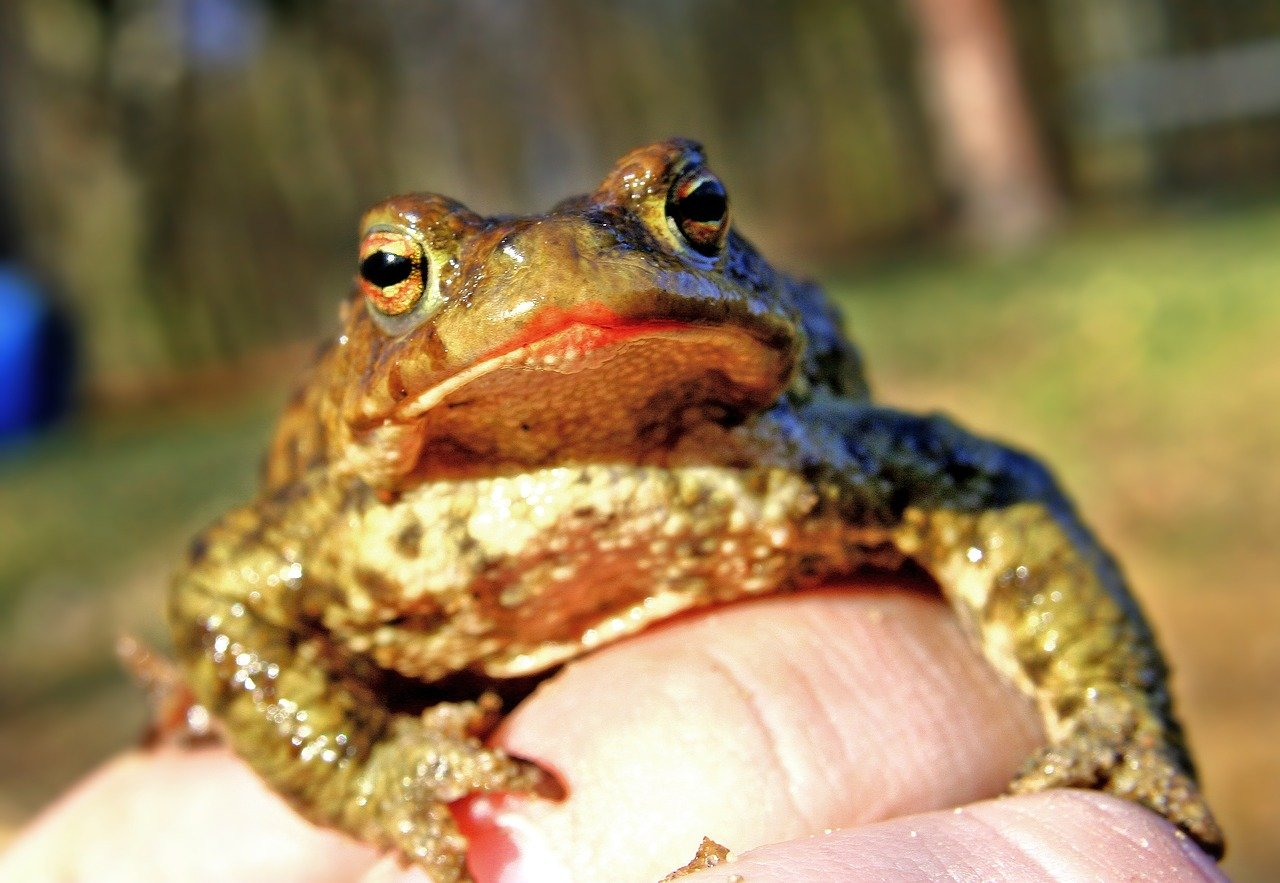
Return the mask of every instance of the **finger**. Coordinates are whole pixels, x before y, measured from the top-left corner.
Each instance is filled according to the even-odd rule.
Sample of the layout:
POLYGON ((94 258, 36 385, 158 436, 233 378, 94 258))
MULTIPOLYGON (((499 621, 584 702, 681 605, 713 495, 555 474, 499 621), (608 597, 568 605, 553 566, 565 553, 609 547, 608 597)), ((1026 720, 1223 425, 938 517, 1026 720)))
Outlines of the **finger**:
POLYGON ((510 796, 474 799, 463 806, 463 823, 473 841, 471 868, 483 879, 506 872, 504 879, 657 879, 687 861, 704 834, 738 851, 823 830, 954 805, 997 794, 1042 737, 1029 704, 1000 680, 965 639, 949 609, 934 597, 896 584, 765 599, 684 619, 571 664, 508 717, 498 740, 505 748, 559 773, 570 792, 562 804, 510 796))
POLYGON ((919 815, 755 849, 717 868, 688 877, 689 883, 710 883, 742 879, 757 883, 822 883, 826 881, 874 881, 886 883, 943 880, 1025 881, 1029 880, 1223 881, 1227 879, 1203 851, 1164 820, 1137 805, 1095 792, 1058 791, 975 804, 960 810, 919 815))
POLYGON ((262 784, 252 772, 225 749, 172 750, 130 753, 107 764, 48 809, 14 845, 0 864, 0 880, 82 880, 105 881, 190 880, 348 881, 356 878, 377 859, 372 849, 308 824, 262 784))

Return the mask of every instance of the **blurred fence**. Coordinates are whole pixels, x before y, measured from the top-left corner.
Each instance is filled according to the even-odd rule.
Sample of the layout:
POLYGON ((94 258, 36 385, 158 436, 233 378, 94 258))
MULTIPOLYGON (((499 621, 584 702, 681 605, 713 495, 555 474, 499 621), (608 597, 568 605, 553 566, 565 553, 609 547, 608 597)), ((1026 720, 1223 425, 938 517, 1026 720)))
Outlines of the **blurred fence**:
MULTIPOLYGON (((911 4, 886 0, 781 2, 570 0, 10 0, 0 10, 0 118, 5 134, 0 191, 20 255, 61 290, 78 322, 95 393, 134 396, 175 375, 231 360, 279 340, 311 337, 327 323, 352 262, 353 224, 364 205, 394 191, 431 188, 458 196, 480 211, 530 210, 592 185, 613 157, 644 140, 679 133, 703 139, 734 194, 738 217, 755 237, 794 261, 827 259, 942 228, 953 204, 930 123, 911 4)), ((1178 92, 1195 87, 1197 106, 1230 108, 1231 77, 1178 87, 1161 58, 1194 59, 1280 34, 1280 5, 1178 0, 1044 0, 1006 4, 1027 93, 1058 186, 1074 200, 1151 195, 1273 178, 1280 169, 1280 113, 1266 101, 1208 117, 1178 113, 1178 92), (1168 107, 1161 126, 1143 122, 1149 98, 1134 95, 1135 69, 1168 107)))

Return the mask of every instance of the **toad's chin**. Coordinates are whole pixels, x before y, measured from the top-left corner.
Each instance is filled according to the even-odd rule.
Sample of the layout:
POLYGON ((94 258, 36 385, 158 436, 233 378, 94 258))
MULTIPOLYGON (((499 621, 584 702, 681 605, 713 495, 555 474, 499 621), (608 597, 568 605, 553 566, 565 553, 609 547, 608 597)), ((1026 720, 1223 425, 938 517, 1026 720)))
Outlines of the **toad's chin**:
POLYGON ((731 427, 774 403, 785 387, 792 369, 788 357, 734 326, 649 321, 607 326, 573 321, 540 338, 517 345, 460 372, 399 406, 396 419, 416 424, 423 431, 417 473, 440 476, 491 474, 570 462, 658 462, 690 435, 706 434, 709 429, 731 427))

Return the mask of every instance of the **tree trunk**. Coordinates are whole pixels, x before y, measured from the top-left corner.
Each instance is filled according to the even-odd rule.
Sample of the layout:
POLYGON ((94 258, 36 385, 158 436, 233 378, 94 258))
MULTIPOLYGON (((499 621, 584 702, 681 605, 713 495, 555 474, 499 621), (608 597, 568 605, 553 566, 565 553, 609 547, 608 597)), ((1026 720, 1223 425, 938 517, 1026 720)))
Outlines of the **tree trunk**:
POLYGON ((1035 242, 1051 227, 1059 209, 1059 200, 1019 75, 1009 24, 999 0, 907 0, 919 33, 922 81, 936 130, 944 176, 958 199, 962 232, 978 245, 1000 251, 1015 250, 1035 242))

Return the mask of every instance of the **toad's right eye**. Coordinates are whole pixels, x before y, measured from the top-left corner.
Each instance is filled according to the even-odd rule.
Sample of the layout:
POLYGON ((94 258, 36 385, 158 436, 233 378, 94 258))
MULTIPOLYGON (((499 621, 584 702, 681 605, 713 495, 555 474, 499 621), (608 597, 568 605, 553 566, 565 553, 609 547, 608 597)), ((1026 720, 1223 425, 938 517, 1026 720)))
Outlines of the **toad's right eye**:
POLYGON ((668 196, 666 209, 668 221, 688 247, 703 257, 713 258, 722 250, 729 228, 729 209, 726 191, 720 180, 709 170, 699 167, 685 173, 673 185, 668 196))
POLYGON ((360 253, 359 280, 363 294, 377 311, 388 316, 398 316, 407 312, 419 301, 427 287, 429 268, 423 249, 417 240, 406 234, 394 231, 377 230, 368 234, 362 242, 360 253))

